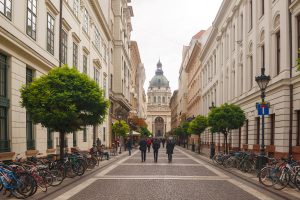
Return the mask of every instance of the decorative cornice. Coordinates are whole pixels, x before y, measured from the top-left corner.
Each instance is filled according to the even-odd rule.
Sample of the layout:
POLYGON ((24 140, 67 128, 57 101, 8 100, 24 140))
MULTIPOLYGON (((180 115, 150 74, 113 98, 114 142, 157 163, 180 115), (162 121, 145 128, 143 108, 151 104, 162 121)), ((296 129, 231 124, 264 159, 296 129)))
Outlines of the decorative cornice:
POLYGON ((74 40, 78 43, 82 42, 81 41, 81 40, 78 35, 74 32, 72 32, 72 36, 74 40))
POLYGON ((56 8, 51 1, 52 0, 46 0, 45 2, 46 6, 50 11, 51 13, 55 15, 55 16, 59 14, 59 12, 56 8))
POLYGON ((64 29, 68 32, 72 29, 71 27, 67 22, 65 18, 63 18, 62 21, 62 25, 64 29))
POLYGON ((87 54, 89 54, 90 53, 86 46, 82 46, 83 51, 87 54))

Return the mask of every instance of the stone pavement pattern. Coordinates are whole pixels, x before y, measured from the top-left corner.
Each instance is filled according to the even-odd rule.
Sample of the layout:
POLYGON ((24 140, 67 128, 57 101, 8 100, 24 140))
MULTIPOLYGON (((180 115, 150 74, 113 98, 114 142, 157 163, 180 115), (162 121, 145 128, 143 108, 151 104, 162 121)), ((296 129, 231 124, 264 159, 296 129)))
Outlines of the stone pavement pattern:
POLYGON ((283 199, 265 191, 262 188, 258 189, 250 186, 224 173, 201 160, 190 155, 178 148, 174 149, 173 163, 168 163, 164 148, 159 150, 158 164, 153 162, 153 152, 147 153, 146 162, 142 163, 140 157, 140 152, 136 151, 131 155, 113 163, 90 178, 67 188, 42 199, 50 199, 61 200, 65 199, 80 200, 98 199, 105 200, 138 200, 143 199, 148 200, 166 200, 170 199, 175 200, 179 199, 184 200, 200 199, 211 200, 255 200, 260 199, 264 200, 279 199, 283 199))

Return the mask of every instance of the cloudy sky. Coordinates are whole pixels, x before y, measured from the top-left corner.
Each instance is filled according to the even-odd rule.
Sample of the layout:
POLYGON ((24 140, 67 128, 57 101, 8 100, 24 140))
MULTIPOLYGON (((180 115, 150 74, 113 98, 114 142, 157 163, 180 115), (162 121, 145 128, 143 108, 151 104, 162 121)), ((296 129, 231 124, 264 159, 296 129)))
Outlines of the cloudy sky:
POLYGON ((139 48, 141 59, 144 64, 146 71, 146 76, 147 78, 144 87, 146 90, 149 86, 149 82, 155 73, 157 63, 160 57, 163 66, 164 74, 170 82, 170 84, 172 91, 178 88, 178 78, 179 70, 182 58, 182 51, 183 45, 188 45, 193 35, 203 29, 205 30, 210 27, 216 15, 221 4, 222 0, 149 0, 132 0, 131 6, 133 7, 134 17, 132 18, 133 30, 131 39, 137 41, 139 48))

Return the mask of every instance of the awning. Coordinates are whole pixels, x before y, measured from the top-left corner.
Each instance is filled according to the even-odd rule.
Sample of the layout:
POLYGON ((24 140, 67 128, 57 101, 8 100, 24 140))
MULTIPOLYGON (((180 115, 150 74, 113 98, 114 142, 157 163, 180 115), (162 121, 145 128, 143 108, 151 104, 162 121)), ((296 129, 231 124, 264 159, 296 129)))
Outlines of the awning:
MULTIPOLYGON (((132 135, 135 136, 141 135, 139 132, 133 131, 132 130, 132 135)), ((126 135, 129 135, 129 133, 126 133, 126 135)))

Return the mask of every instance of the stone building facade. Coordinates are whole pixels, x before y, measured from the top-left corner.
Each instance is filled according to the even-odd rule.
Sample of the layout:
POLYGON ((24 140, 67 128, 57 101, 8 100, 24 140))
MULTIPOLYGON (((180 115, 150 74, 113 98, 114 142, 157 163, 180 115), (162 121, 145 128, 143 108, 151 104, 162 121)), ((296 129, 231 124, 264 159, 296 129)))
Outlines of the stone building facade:
POLYGON ((148 129, 152 132, 154 137, 164 137, 171 129, 171 111, 169 105, 170 100, 171 96, 171 90, 169 86, 169 82, 163 74, 162 65, 160 61, 157 64, 157 69, 155 73, 155 76, 151 79, 147 94, 148 99, 147 106, 147 117, 146 122, 148 125, 148 129))
MULTIPOLYGON (((300 105, 299 86, 300 76, 295 67, 298 56, 300 28, 300 5, 299 0, 285 1, 276 0, 270 1, 238 0, 224 0, 213 22, 209 36, 197 58, 199 62, 200 77, 198 81, 200 104, 200 111, 192 114, 207 115, 213 102, 217 106, 226 103, 233 103, 240 106, 244 110, 247 120, 241 129, 232 131, 229 137, 229 142, 232 149, 241 149, 259 152, 261 141, 261 120, 256 110, 256 102, 260 102, 260 90, 254 78, 261 74, 261 69, 265 68, 265 74, 272 77, 266 91, 266 101, 271 104, 270 115, 265 118, 265 142, 267 154, 279 157, 291 153, 296 157, 300 158, 300 105)), ((221 151, 224 144, 223 136, 219 134, 213 134, 213 140, 221 151)), ((208 146, 211 141, 212 134, 208 130, 201 137, 204 146, 208 146)))
POLYGON ((23 156, 38 153, 56 153, 58 149, 59 140, 58 133, 54 133, 39 125, 33 125, 31 120, 26 114, 26 110, 20 106, 20 94, 19 90, 22 85, 29 82, 34 78, 45 74, 55 66, 59 66, 59 45, 62 45, 62 63, 76 67, 80 72, 85 73, 93 79, 104 89, 105 97, 110 99, 112 103, 111 114, 105 119, 104 123, 94 127, 87 127, 82 131, 68 134, 66 138, 68 147, 78 147, 82 149, 89 149, 93 143, 93 132, 95 138, 99 137, 107 147, 111 142, 111 124, 118 108, 125 107, 126 112, 130 110, 130 78, 131 69, 129 52, 131 27, 130 18, 133 14, 132 9, 125 0, 62 0, 62 42, 59 44, 59 35, 60 1, 54 0, 8 0, 0 2, 0 19, 1 23, 0 32, 0 75, 1 99, 0 108, 1 112, 0 123, 0 159, 11 159, 13 155, 20 153, 23 156))

